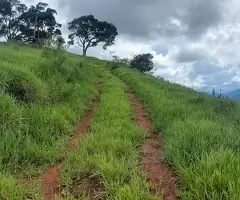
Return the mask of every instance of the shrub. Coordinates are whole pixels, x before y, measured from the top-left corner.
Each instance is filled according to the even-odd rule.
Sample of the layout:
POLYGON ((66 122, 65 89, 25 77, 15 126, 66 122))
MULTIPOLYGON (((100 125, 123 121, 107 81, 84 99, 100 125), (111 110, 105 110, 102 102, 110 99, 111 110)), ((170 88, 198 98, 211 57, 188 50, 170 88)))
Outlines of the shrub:
POLYGON ((145 54, 142 54, 135 56, 131 62, 130 61, 130 66, 133 68, 137 69, 142 72, 148 72, 152 70, 153 69, 153 65, 152 58, 153 60, 153 55, 149 53, 145 54))

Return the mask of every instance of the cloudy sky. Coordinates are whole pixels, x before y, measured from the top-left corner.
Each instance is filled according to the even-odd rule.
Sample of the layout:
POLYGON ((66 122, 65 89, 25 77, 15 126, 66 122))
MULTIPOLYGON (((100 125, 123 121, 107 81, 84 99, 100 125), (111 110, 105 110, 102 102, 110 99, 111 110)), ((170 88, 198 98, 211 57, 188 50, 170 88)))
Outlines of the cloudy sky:
MULTIPOLYGON (((171 81, 189 86, 199 90, 210 91, 214 88, 217 90, 221 89, 226 91, 240 88, 240 0, 45 0, 50 6, 58 11, 58 19, 63 25, 63 32, 66 37, 68 33, 67 28, 67 23, 73 19, 84 15, 93 14, 96 18, 113 23, 118 29, 119 35, 116 40, 116 44, 104 52, 101 48, 90 48, 88 54, 99 58, 110 59, 111 57, 110 51, 112 51, 122 58, 126 57, 130 58, 136 54, 150 52, 154 55, 154 61, 156 70, 155 74, 171 81)), ((81 54, 81 49, 77 46, 70 49, 73 52, 81 54)), ((34 4, 36 0, 23 0, 24 3, 30 4, 34 4)))

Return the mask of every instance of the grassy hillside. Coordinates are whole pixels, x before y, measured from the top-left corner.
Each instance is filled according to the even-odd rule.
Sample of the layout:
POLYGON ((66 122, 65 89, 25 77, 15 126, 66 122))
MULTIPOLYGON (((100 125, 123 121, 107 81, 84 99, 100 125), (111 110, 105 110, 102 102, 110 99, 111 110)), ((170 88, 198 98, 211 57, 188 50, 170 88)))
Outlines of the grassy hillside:
POLYGON ((0 192, 0 199, 22 200, 27 199, 43 199, 40 184, 41 174, 50 166, 62 163, 63 167, 61 173, 62 185, 63 189, 61 199, 69 200, 78 199, 88 199, 82 182, 87 178, 97 184, 99 199, 115 199, 119 200, 136 199, 146 200, 157 199, 150 189, 147 179, 147 175, 140 164, 139 146, 145 140, 145 132, 133 122, 134 112, 126 92, 131 88, 144 103, 148 113, 153 122, 153 131, 163 137, 164 147, 164 161, 174 169, 178 178, 181 191, 181 200, 240 200, 240 158, 239 153, 240 139, 239 135, 240 127, 240 106, 229 100, 215 99, 187 88, 167 82, 133 70, 125 66, 110 65, 106 62, 93 58, 78 56, 59 51, 39 49, 22 45, 0 43, 0 192), (91 127, 86 135, 82 138, 78 148, 65 158, 64 154, 66 145, 69 139, 74 133, 76 122, 82 118, 90 108, 92 98, 100 86, 101 92, 100 102, 91 121, 91 127))
POLYGON ((236 200, 240 199, 240 178, 236 175, 240 173, 240 158, 239 154, 240 138, 239 132, 240 128, 240 106, 228 100, 214 99, 206 95, 200 94, 190 89, 177 85, 172 84, 131 70, 127 68, 117 68, 114 72, 133 89, 146 105, 149 113, 154 123, 154 132, 163 134, 165 147, 165 161, 173 166, 179 177, 182 190, 181 197, 185 200, 207 200, 232 199, 236 200))
POLYGON ((11 174, 18 178, 34 177, 36 173, 47 165, 55 163, 61 160, 64 144, 66 140, 73 132, 74 125, 77 119, 81 118, 87 110, 92 96, 95 90, 95 86, 99 80, 102 71, 94 64, 78 57, 61 52, 46 50, 42 50, 11 44, 0 44, 0 51, 0 120, 0 176, 2 176, 0 183, 0 199, 23 199, 22 195, 20 191, 14 191, 14 180, 6 174, 11 174))
POLYGON ((102 96, 100 100, 100 104, 93 119, 91 131, 84 139, 79 147, 66 161, 64 170, 62 174, 63 179, 66 186, 64 193, 68 194, 66 200, 70 197, 75 197, 80 198, 82 193, 82 187, 76 189, 78 184, 85 178, 90 175, 93 179, 97 179, 102 185, 104 191, 99 199, 125 199, 135 199, 150 200, 157 199, 150 195, 147 185, 145 181, 145 176, 143 171, 139 169, 138 165, 139 161, 139 155, 137 149, 135 148, 144 138, 143 131, 132 122, 133 112, 125 90, 127 89, 125 84, 115 77, 106 72, 107 80, 103 87, 102 96), (78 195, 76 193, 78 189, 78 195))

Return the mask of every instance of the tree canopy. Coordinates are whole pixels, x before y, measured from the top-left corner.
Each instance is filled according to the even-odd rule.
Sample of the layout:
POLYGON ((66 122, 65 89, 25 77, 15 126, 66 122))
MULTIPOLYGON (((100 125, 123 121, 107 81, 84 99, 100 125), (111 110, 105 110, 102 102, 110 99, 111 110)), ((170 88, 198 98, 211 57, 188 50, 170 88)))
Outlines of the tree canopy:
POLYGON ((19 18, 22 14, 23 13, 27 10, 27 6, 25 4, 21 4, 20 1, 16 0, 0 0, 0 37, 5 37, 6 40, 10 40, 16 38, 19 33, 19 22, 20 24, 19 18))
POLYGON ((88 16, 83 16, 79 18, 74 19, 73 21, 68 24, 70 32, 69 37, 70 41, 68 43, 72 45, 77 44, 83 48, 83 55, 86 55, 88 48, 97 46, 97 45, 101 43, 102 44, 104 49, 105 49, 109 46, 114 44, 115 38, 118 34, 117 29, 114 25, 105 21, 100 21, 96 19, 93 15, 86 15, 88 16))
POLYGON ((152 70, 154 65, 153 64, 153 60, 152 62, 153 56, 153 55, 149 53, 145 54, 141 54, 134 56, 133 60, 130 62, 130 66, 133 68, 135 68, 142 72, 148 72, 152 70))
MULTIPOLYGON (((28 7, 19 0, 0 0, 0 37, 4 37, 8 41, 12 40, 16 40, 21 41, 27 43, 36 43, 42 46, 60 46, 62 47, 65 42, 63 37, 60 36, 62 35, 61 28, 61 24, 57 23, 55 16, 57 15, 57 11, 49 7, 47 3, 40 2, 35 5, 28 7), (54 43, 50 45, 49 42, 54 43)), ((87 15, 75 19, 71 22, 67 24, 70 31, 69 37, 70 41, 67 44, 72 45, 79 44, 83 49, 83 55, 86 55, 88 48, 97 46, 98 45, 102 45, 103 49, 105 49, 109 46, 114 44, 116 36, 118 35, 117 28, 111 23, 104 21, 100 21, 92 15, 87 15)))
POLYGON ((20 38, 25 41, 31 42, 35 40, 45 39, 48 38, 54 34, 59 35, 61 35, 61 24, 57 23, 54 15, 56 15, 57 11, 48 7, 48 4, 39 2, 36 6, 32 6, 25 12, 21 15, 20 20, 20 32, 21 30, 20 38))
POLYGON ((0 37, 4 37, 8 40, 20 40, 26 42, 34 42, 51 37, 53 34, 57 35, 61 35, 61 24, 57 23, 55 17, 57 13, 56 10, 49 8, 48 4, 40 2, 35 6, 31 6, 29 9, 25 4, 21 4, 19 0, 0 0, 0 37))

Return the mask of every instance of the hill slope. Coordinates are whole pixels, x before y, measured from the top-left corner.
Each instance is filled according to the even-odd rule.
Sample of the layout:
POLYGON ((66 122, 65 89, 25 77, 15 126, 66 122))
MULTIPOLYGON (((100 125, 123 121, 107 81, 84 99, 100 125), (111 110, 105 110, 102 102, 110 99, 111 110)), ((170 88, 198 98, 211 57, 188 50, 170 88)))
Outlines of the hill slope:
POLYGON ((203 94, 200 94, 190 89, 163 81, 131 70, 126 68, 118 68, 114 72, 131 87, 135 91, 145 104, 152 120, 154 124, 154 132, 158 133, 162 133, 164 141, 165 161, 173 166, 179 176, 182 190, 181 198, 185 200, 214 199, 212 200, 225 199, 240 199, 240 191, 239 178, 234 178, 240 171, 240 164, 239 149, 240 141, 239 132, 240 106, 229 100, 215 99, 203 94))
POLYGON ((238 90, 235 90, 229 93, 223 95, 231 99, 235 102, 239 104, 240 104, 240 89, 236 89, 238 90))
POLYGON ((240 95, 236 95, 236 96, 231 97, 232 100, 239 104, 240 104, 240 95))
POLYGON ((93 58, 77 56, 60 51, 32 48, 23 45, 9 44, 0 44, 0 81, 0 199, 11 199, 15 200, 30 199, 52 199, 53 195, 61 195, 61 199, 140 199, 147 200, 172 198, 178 199, 175 193, 181 188, 180 197, 185 200, 203 200, 207 199, 216 200, 222 199, 240 200, 240 163, 239 150, 240 142, 239 131, 240 109, 238 105, 229 100, 215 99, 187 88, 158 79, 131 69, 124 65, 103 61, 93 58), (132 100, 127 93, 130 89, 146 106, 139 104, 142 115, 136 116, 132 100), (169 184, 171 177, 178 179, 179 185, 169 184), (143 119, 148 115, 152 122, 145 125, 143 119), (168 169, 168 178, 161 172, 160 168, 168 169), (159 179, 164 179, 164 186, 159 183, 159 179), (152 160, 146 165, 146 156, 152 160), (51 191, 41 190, 47 186, 51 191), (176 190, 168 189, 174 185, 176 190), (154 163, 154 170, 149 165, 154 163), (146 138, 144 132, 150 134, 146 138), (134 117, 139 123, 133 122, 134 117), (97 105, 90 109, 93 103, 97 105), (50 169, 50 175, 45 176, 50 169), (156 138, 153 133, 159 134, 156 138), (148 143, 151 139, 152 145, 148 143))
MULTIPOLYGON (((0 123, 0 164, 1 168, 0 173, 7 173, 11 172, 18 179, 21 179, 24 173, 24 178, 32 177, 38 171, 43 169, 45 165, 48 165, 62 159, 62 146, 73 130, 75 121, 84 115, 88 108, 91 97, 94 92, 96 84, 98 80, 98 76, 95 70, 96 68, 94 64, 84 64, 84 59, 61 52, 31 48, 14 44, 0 44, 0 51, 1 56, 0 65, 0 123)), ((23 196, 29 191, 14 191, 15 185, 14 181, 9 181, 8 187, 4 181, 0 181, 0 199, 24 199, 23 196), (5 187, 7 191, 2 191, 5 187), (10 187, 13 183, 13 188, 10 187)))
POLYGON ((235 90, 231 92, 224 94, 224 96, 229 97, 233 97, 239 95, 240 95, 240 89, 236 89, 238 90, 235 90))

